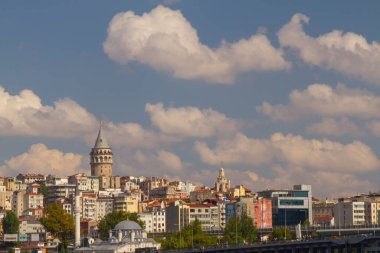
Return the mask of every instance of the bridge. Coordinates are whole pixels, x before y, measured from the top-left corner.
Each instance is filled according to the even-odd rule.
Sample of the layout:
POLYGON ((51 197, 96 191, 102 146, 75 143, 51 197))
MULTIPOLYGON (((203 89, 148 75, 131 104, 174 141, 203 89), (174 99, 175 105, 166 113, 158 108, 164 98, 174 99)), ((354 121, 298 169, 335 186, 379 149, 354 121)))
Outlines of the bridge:
MULTIPOLYGON (((313 226, 301 226, 302 235, 310 235, 314 234, 321 238, 329 237, 334 236, 349 236, 358 235, 356 236, 362 235, 373 236, 380 235, 380 226, 376 224, 372 225, 361 225, 339 226, 321 226, 317 227, 313 226)), ((259 229, 259 234, 269 234, 272 230, 272 228, 265 229, 259 229)), ((295 233, 295 226, 287 226, 287 230, 288 229, 295 233)))
POLYGON ((180 251, 185 253, 207 252, 212 253, 220 252, 221 253, 235 252, 246 253, 371 253, 380 252, 380 236, 374 236, 370 237, 362 236, 357 237, 349 237, 336 240, 320 240, 300 241, 285 243, 268 243, 245 246, 225 248, 203 249, 197 249, 186 251, 180 251))

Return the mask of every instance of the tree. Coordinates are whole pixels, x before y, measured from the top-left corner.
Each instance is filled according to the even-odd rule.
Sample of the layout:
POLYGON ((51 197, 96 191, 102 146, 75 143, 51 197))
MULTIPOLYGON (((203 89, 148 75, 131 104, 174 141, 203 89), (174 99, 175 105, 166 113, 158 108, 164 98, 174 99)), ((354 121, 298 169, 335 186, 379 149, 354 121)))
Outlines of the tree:
POLYGON ((54 203, 47 206, 44 210, 44 216, 40 220, 41 223, 47 231, 51 233, 54 237, 58 237, 58 238, 62 243, 64 248, 67 248, 68 243, 70 238, 73 238, 74 230, 74 221, 72 216, 62 209, 62 207, 58 203, 54 203))
POLYGON ((18 234, 19 232, 19 221, 17 215, 12 211, 8 211, 2 221, 2 226, 4 234, 18 234))
MULTIPOLYGON (((7 212, 3 219, 2 223, 3 233, 6 234, 18 234, 19 232, 19 224, 20 224, 19 220, 17 216, 13 211, 8 211, 10 212, 7 212)), ((9 247, 13 247, 19 244, 18 242, 4 242, 5 247, 7 248, 9 247)))
POLYGON ((224 237, 224 241, 228 242, 228 244, 244 243, 248 243, 250 244, 254 242, 257 238, 257 233, 258 231, 254 223, 252 218, 247 216, 248 215, 241 215, 243 216, 239 218, 233 217, 231 217, 226 225, 224 237))
POLYGON ((283 227, 275 227, 269 235, 269 240, 276 241, 278 241, 292 239, 294 236, 291 230, 287 228, 283 227), (286 235, 286 239, 285 237, 286 235))
POLYGON ((168 235, 167 235, 165 239, 161 241, 161 245, 163 249, 174 249, 193 248, 191 247, 198 248, 203 246, 206 247, 216 244, 216 238, 205 234, 202 230, 200 221, 196 219, 195 221, 185 227, 180 230, 182 231, 168 235))
POLYGON ((100 220, 98 228, 99 228, 99 235, 102 240, 106 240, 108 238, 109 230, 113 229, 118 223, 125 220, 129 220, 137 222, 141 227, 144 227, 144 222, 140 220, 137 214, 138 213, 129 213, 122 211, 112 211, 114 212, 109 213, 100 220))

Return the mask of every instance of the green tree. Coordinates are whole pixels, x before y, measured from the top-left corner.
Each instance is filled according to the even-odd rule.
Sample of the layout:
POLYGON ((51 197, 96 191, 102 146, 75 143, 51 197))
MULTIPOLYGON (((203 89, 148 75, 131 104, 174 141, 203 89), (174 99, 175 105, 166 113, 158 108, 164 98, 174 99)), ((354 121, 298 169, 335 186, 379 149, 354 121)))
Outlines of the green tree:
POLYGON ((107 239, 109 234, 109 230, 111 230, 120 222, 125 220, 129 220, 137 222, 141 227, 144 227, 144 222, 140 220, 137 214, 138 213, 129 213, 122 211, 114 211, 110 213, 109 213, 100 220, 98 228, 99 235, 102 240, 106 240, 107 239))
POLYGON ((3 219, 2 226, 4 234, 15 234, 19 233, 19 224, 20 224, 17 216, 13 211, 8 211, 3 219))
POLYGON ((229 244, 243 243, 248 243, 250 244, 254 242, 257 238, 257 233, 258 231, 256 227, 252 218, 247 216, 248 215, 241 215, 243 216, 239 218, 233 217, 231 217, 226 225, 225 231, 224 235, 223 240, 229 244))
POLYGON ((127 220, 134 221, 138 223, 142 228, 145 228, 145 225, 143 221, 139 219, 139 217, 137 213, 128 213, 128 215, 127 220))
POLYGON ((40 184, 40 192, 44 197, 45 199, 47 197, 48 193, 48 187, 46 185, 42 184, 40 184))
MULTIPOLYGON (((18 234, 19 232, 19 223, 20 223, 17 216, 13 211, 8 211, 10 212, 7 212, 3 219, 2 226, 4 235, 5 234, 18 234)), ((4 242, 5 247, 13 247, 19 244, 16 242, 4 242)))
POLYGON ((161 240, 161 245, 163 249, 174 249, 193 248, 191 247, 198 248, 203 246, 206 247, 211 246, 216 244, 217 238, 205 234, 202 230, 201 224, 199 220, 196 220, 184 228, 182 228, 180 232, 169 234, 164 238, 166 239, 161 240))
POLYGON ((50 232, 53 236, 58 238, 62 243, 63 248, 67 248, 70 238, 73 238, 74 230, 74 221, 72 216, 62 209, 62 207, 57 203, 53 203, 44 208, 44 216, 40 220, 46 231, 50 232))
POLYGON ((288 240, 294 238, 294 236, 291 230, 287 228, 283 227, 275 227, 269 235, 269 240, 276 241, 288 240))

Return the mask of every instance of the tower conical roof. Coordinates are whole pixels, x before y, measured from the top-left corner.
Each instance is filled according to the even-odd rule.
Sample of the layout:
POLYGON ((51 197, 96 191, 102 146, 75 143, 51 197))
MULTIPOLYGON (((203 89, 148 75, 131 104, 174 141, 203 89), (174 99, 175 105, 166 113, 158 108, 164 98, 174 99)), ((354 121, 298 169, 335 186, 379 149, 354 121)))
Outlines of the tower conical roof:
POLYGON ((104 149, 108 149, 110 148, 104 136, 103 137, 102 125, 102 121, 100 124, 99 132, 95 143, 94 148, 104 149))

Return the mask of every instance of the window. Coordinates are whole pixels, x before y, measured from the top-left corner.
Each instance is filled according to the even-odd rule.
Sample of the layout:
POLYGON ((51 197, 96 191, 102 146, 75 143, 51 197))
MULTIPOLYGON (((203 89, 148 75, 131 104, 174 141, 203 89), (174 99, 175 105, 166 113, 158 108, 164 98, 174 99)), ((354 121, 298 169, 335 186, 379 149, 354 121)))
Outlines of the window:
POLYGON ((293 205, 304 205, 304 200, 287 199, 280 199, 280 205, 288 205, 286 206, 293 205))

